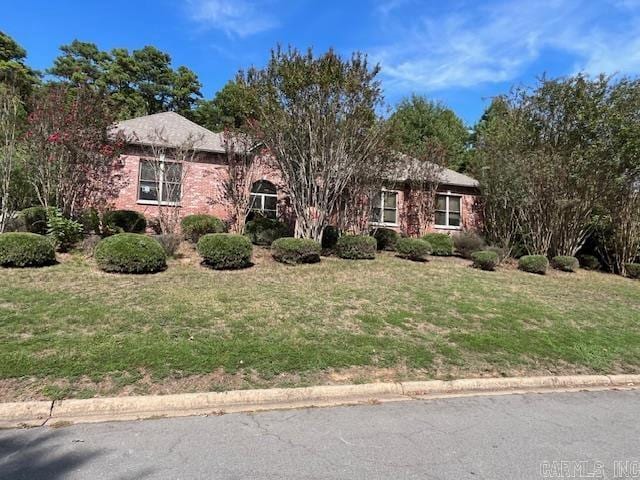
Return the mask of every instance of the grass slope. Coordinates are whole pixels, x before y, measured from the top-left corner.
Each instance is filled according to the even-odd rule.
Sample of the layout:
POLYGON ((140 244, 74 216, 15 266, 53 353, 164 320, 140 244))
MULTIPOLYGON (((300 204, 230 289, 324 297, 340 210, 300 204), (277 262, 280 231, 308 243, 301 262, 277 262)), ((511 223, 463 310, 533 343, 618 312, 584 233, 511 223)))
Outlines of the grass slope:
POLYGON ((530 275, 508 266, 491 273, 469 268, 469 262, 451 258, 433 258, 429 263, 414 263, 385 254, 372 261, 349 261, 325 257, 320 264, 291 267, 274 262, 263 252, 258 252, 255 267, 239 271, 214 271, 201 266, 193 256, 171 262, 167 271, 152 275, 128 276, 102 273, 88 260, 74 254, 55 266, 38 269, 0 269, 0 399, 10 399, 176 391, 405 378, 448 378, 461 376, 640 371, 640 282, 595 272, 564 273, 552 271, 546 276, 530 275))

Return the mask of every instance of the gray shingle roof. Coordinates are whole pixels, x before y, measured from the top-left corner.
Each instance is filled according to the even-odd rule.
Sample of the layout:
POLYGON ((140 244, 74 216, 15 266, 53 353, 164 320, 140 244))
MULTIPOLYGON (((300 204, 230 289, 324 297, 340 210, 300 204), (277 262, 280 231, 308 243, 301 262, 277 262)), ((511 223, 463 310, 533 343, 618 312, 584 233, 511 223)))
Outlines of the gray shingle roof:
MULTIPOLYGON (((469 187, 473 188, 479 186, 479 182, 471 177, 455 171, 446 168, 442 168, 440 174, 440 183, 443 185, 447 185, 463 187, 469 187)), ((400 182, 408 181, 411 172, 421 171, 414 166, 414 162, 420 162, 420 160, 404 155, 399 155, 397 167, 394 170, 389 177, 389 180, 400 182)))
MULTIPOLYGON (((202 151, 225 153, 224 138, 223 133, 215 133, 201 126, 174 112, 163 112, 135 118, 117 123, 114 130, 122 132, 130 143, 145 145, 152 143, 158 143, 158 132, 161 132, 163 138, 166 142, 166 146, 180 146, 191 137, 198 140, 195 145, 196 149, 202 151)), ((469 176, 444 168, 441 173, 441 184, 446 185, 465 187, 478 187, 478 182, 469 176)), ((411 166, 411 162, 418 162, 419 160, 400 154, 397 167, 388 180, 397 181, 406 181, 411 171, 420 171, 411 166)))
POLYGON ((159 143, 158 132, 161 132, 164 146, 171 147, 178 147, 188 141, 194 141, 195 150, 203 151, 225 153, 223 134, 213 132, 201 126, 174 112, 164 112, 135 118, 117 123, 114 130, 122 132, 131 144, 148 145, 152 143, 159 143))

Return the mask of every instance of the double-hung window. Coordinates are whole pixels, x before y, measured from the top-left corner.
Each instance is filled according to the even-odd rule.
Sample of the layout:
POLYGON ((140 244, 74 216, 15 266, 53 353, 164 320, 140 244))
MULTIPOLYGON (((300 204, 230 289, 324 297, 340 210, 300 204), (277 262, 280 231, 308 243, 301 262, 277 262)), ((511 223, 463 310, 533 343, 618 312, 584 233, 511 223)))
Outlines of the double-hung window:
POLYGON ((386 225, 397 225, 397 192, 387 190, 383 190, 373 198, 372 213, 371 222, 375 224, 386 225))
POLYGON ((461 201, 462 197, 458 195, 446 194, 437 194, 436 198, 435 221, 435 227, 457 229, 461 228, 461 201))
POLYGON ((181 196, 182 165, 176 162, 166 161, 162 157, 159 159, 140 159, 139 176, 138 201, 141 203, 159 203, 169 205, 175 205, 180 202, 181 196))
POLYGON ((250 198, 251 202, 250 211, 254 213, 258 213, 266 218, 277 219, 277 190, 274 184, 264 179, 253 184, 250 198))

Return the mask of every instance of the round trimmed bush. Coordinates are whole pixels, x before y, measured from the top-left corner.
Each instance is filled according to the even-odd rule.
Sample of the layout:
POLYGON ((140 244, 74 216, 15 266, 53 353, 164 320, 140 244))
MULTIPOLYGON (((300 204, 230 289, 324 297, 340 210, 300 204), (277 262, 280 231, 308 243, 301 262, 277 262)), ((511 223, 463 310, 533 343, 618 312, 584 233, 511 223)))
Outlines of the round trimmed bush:
POLYGON ((345 259, 374 259, 376 254, 377 246, 377 242, 375 238, 371 236, 359 235, 344 235, 339 238, 336 245, 336 252, 339 257, 345 259))
POLYGON ((377 228, 370 233, 376 239, 377 243, 377 250, 396 250, 396 245, 399 239, 400 239, 400 235, 394 230, 386 228, 377 228))
POLYGON ((46 208, 39 206, 27 208, 19 213, 20 222, 23 228, 28 232, 46 236, 47 228, 48 212, 46 208))
POLYGON ((121 233, 102 239, 95 248, 94 256, 99 268, 104 271, 118 273, 132 273, 137 274, 157 272, 166 269, 166 255, 162 246, 152 238, 141 234, 131 233, 121 233))
POLYGON ((35 233, 19 232, 12 232, 0 234, 0 266, 5 267, 36 267, 48 265, 55 263, 55 252, 53 244, 47 237, 35 233))
POLYGON ((471 259, 471 253, 483 250, 485 245, 483 238, 476 233, 471 231, 464 231, 452 237, 452 238, 456 252, 464 258, 471 259))
POLYGON ((544 275, 548 269, 549 263, 548 259, 542 255, 527 255, 520 257, 518 264, 519 269, 526 272, 544 275))
POLYGON ((426 240, 431 245, 432 249, 432 255, 437 256, 452 256, 454 249, 454 243, 452 237, 445 233, 429 233, 423 236, 423 240, 426 240))
POLYGON ((283 237, 274 241, 271 246, 272 255, 275 260, 282 263, 290 264, 316 263, 320 261, 321 245, 316 241, 309 239, 287 237, 283 237))
POLYGON ((242 235, 223 233, 212 233, 203 235, 199 240, 197 244, 197 250, 199 254, 203 259, 204 263, 215 269, 239 269, 251 266, 251 261, 253 246, 249 239, 242 235))
POLYGON ((630 278, 636 279, 640 279, 640 263, 626 263, 625 266, 626 275, 630 278))
POLYGON ((472 252, 470 256, 473 262, 472 265, 474 268, 478 268, 482 270, 489 271, 494 271, 500 261, 499 256, 495 251, 487 250, 472 252))
POLYGON ((147 222, 143 214, 132 210, 112 210, 104 213, 103 218, 103 224, 108 233, 144 233, 147 226, 147 222))
POLYGON ((596 256, 592 255, 585 254, 578 257, 580 267, 586 270, 601 270, 601 264, 599 260, 596 256))
POLYGON ((198 243, 201 237, 207 234, 224 233, 226 230, 224 222, 215 216, 204 214, 196 214, 185 216, 181 221, 181 226, 182 232, 185 238, 193 243, 198 243))
POLYGON ((570 256, 564 256, 560 255, 555 257, 551 260, 551 264, 553 268, 561 271, 570 272, 576 272, 579 267, 579 261, 576 257, 570 256))
POLYGON ((423 262, 427 260, 427 256, 431 253, 431 245, 426 241, 422 239, 412 238, 400 238, 396 243, 396 250, 399 257, 415 261, 421 261, 423 262))
POLYGON ((257 216, 253 220, 249 221, 245 224, 245 233, 249 238, 253 244, 266 246, 271 245, 274 240, 286 236, 288 233, 288 226, 284 223, 274 219, 266 218, 262 216, 257 216))

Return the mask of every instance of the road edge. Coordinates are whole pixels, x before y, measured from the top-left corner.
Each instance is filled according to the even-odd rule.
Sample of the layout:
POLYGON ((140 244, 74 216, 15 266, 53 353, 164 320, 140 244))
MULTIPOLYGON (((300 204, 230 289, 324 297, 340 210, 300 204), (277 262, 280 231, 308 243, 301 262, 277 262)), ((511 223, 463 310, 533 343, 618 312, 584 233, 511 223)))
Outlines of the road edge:
POLYGON ((640 375, 577 375, 573 376, 551 376, 441 380, 286 388, 144 396, 5 403, 0 403, 0 429, 42 426, 64 426, 73 424, 203 415, 219 415, 228 413, 313 407, 366 404, 457 396, 492 395, 634 388, 640 387, 640 375))

